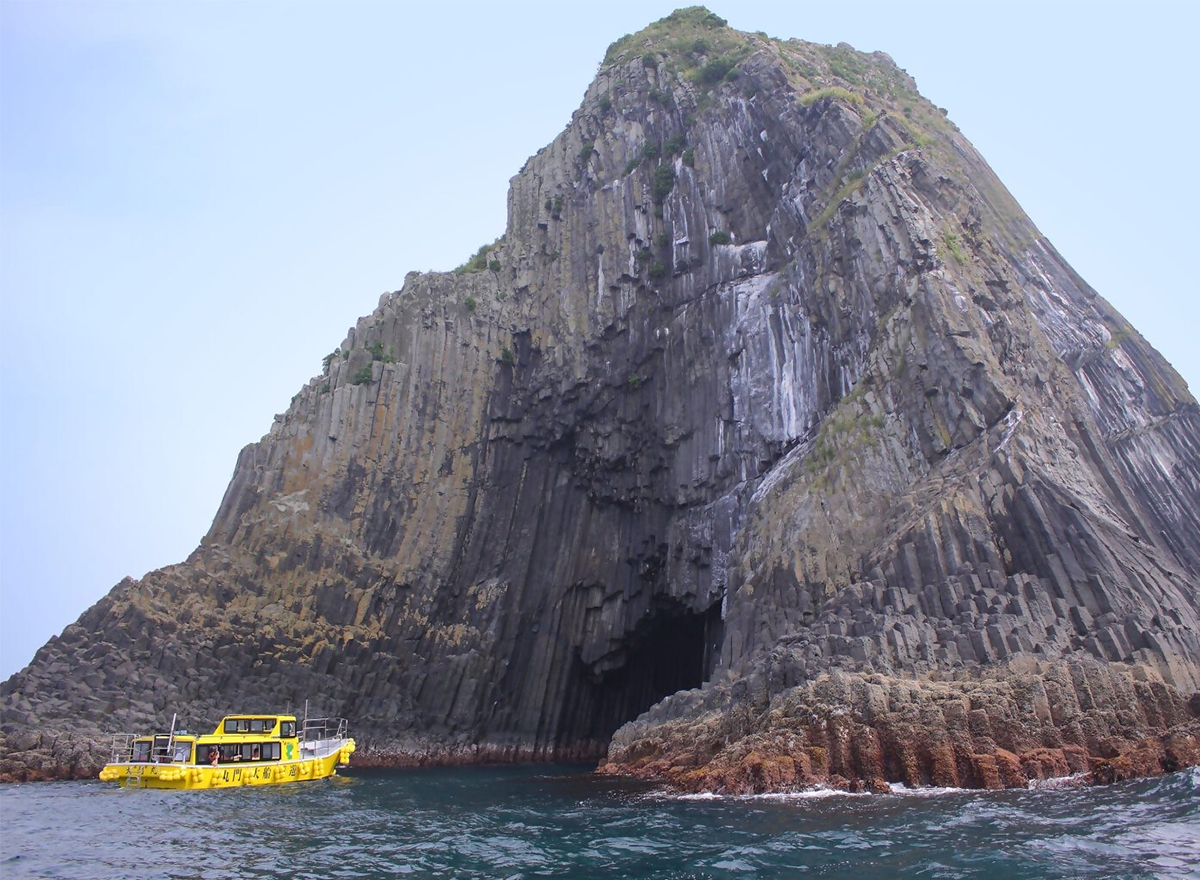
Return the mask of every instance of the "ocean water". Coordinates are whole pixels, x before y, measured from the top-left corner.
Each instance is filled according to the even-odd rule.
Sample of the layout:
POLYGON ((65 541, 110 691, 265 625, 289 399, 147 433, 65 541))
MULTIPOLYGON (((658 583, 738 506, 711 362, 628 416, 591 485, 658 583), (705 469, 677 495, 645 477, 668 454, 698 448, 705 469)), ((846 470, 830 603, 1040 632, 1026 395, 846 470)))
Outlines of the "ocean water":
POLYGON ((901 789, 887 795, 849 795, 824 792, 764 797, 677 796, 642 784, 593 776, 586 767, 545 766, 357 772, 294 786, 191 792, 126 791, 100 782, 0 785, 0 878, 22 878, 367 878, 664 878, 998 878, 1200 878, 1200 769, 1151 780, 1098 788, 1063 785, 1000 793, 901 789))

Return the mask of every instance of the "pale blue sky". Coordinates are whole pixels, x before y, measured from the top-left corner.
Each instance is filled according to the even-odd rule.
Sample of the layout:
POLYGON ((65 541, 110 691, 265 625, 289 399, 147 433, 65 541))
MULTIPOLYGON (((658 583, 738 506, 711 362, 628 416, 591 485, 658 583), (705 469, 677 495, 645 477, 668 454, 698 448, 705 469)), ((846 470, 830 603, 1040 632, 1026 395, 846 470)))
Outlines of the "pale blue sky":
MULTIPOLYGON (((525 4, 0 2, 0 17, 0 678, 7 677, 119 580, 184 559, 210 525, 241 446, 258 439, 358 318, 411 270, 450 269, 503 232, 508 179, 565 126, 610 43, 683 3, 525 4)), ((1198 129, 1192 98, 1198 13, 1194 4, 713 2, 708 6, 740 29, 888 52, 969 137, 1060 252, 1170 360, 1194 389, 1200 387, 1193 209, 1200 201, 1193 159, 1198 129)))

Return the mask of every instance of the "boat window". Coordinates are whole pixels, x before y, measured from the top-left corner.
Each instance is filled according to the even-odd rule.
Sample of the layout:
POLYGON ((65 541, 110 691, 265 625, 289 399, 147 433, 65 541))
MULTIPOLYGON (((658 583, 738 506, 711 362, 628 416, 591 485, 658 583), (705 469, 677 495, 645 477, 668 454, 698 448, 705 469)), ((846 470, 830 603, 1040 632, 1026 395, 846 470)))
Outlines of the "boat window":
POLYGON ((295 737, 296 733, 296 721, 283 721, 280 726, 280 737, 295 737))
POLYGON ((132 761, 136 763, 145 763, 151 761, 151 747, 152 745, 150 741, 135 741, 133 747, 132 761))
POLYGON ((251 719, 249 730, 252 733, 260 733, 264 732, 265 719, 251 719))
POLYGON ((232 751, 229 760, 240 761, 250 761, 279 760, 281 749, 279 742, 259 742, 257 743, 245 743, 229 747, 232 751))
POLYGON ((186 763, 190 761, 191 755, 191 743, 174 743, 174 753, 172 759, 175 762, 186 763))
POLYGON ((154 740, 154 750, 153 754, 155 760, 165 762, 170 760, 170 737, 167 735, 157 735, 154 740))

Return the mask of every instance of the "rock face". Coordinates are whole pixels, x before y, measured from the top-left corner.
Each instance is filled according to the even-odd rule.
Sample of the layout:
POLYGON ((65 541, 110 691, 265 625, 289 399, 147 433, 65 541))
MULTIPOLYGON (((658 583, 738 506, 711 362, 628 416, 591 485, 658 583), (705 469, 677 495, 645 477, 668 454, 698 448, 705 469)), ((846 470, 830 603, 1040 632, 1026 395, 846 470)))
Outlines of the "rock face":
POLYGON ((1021 658, 979 668, 970 675, 903 676, 833 670, 789 688, 772 681, 773 663, 733 683, 671 697, 615 735, 604 771, 665 781, 680 789, 745 794, 818 785, 854 790, 889 791, 890 785, 992 788, 1023 787, 1036 780, 1075 776, 1095 782, 1111 782, 1172 771, 1200 763, 1200 724, 1196 723, 1197 698, 1186 704, 1176 689, 1145 673, 1083 657, 1049 662, 1021 658))
POLYGON ((753 790, 817 781, 1001 784, 1082 770, 1110 778, 1195 763, 1200 680, 1200 409, 1172 368, 1059 257, 960 133, 886 55, 737 33, 705 10, 692 7, 614 43, 569 126, 512 179, 506 234, 454 274, 411 274, 352 330, 261 441, 245 448, 208 536, 185 562, 118 585, 0 688, 7 746, 0 773, 20 777, 11 738, 165 725, 176 708, 201 727, 223 713, 313 705, 352 718, 364 760, 402 762, 601 757, 617 728, 607 768, 700 786, 753 790))

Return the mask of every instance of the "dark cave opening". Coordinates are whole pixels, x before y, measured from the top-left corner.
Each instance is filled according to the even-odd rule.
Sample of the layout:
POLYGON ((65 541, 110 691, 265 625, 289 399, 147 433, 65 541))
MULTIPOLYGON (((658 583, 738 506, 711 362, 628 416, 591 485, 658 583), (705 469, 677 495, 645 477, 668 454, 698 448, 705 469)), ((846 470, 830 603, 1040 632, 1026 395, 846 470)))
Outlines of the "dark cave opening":
POLYGON ((606 740, 623 724, 634 719, 663 698, 679 691, 698 687, 710 677, 716 665, 723 635, 720 602, 701 612, 691 611, 675 600, 657 602, 643 623, 629 637, 623 651, 623 661, 617 666, 598 672, 579 660, 562 718, 564 739, 606 740))

